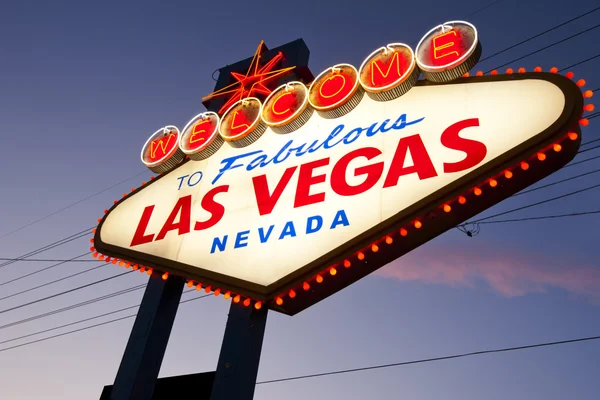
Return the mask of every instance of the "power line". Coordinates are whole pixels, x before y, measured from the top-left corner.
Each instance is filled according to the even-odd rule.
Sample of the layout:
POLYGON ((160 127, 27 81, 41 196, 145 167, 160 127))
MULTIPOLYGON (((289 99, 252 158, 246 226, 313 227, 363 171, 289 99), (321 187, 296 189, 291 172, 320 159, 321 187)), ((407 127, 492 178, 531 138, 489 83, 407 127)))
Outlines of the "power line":
POLYGON ((486 74, 490 72, 511 64, 517 61, 519 61, 530 56, 557 45, 565 42, 576 37, 584 34, 600 27, 600 23, 594 26, 585 30, 579 32, 566 38, 553 43, 531 52, 523 56, 519 57, 490 70, 486 72, 486 74))
MULTIPOLYGON (((140 306, 140 304, 126 307, 116 310, 102 314, 65 324, 51 328, 29 334, 14 338, 6 340, 0 342, 0 345, 14 341, 20 340, 25 338, 60 329, 70 326, 100 318, 111 315, 117 314, 117 313, 136 308, 140 306)), ((211 296, 211 293, 206 295, 200 296, 193 299, 199 299, 211 296)), ((133 317, 138 314, 133 314, 126 317, 133 317)), ((179 304, 193 300, 192 299, 181 302, 179 304)), ((194 290, 193 290, 184 291, 183 294, 194 290)))
MULTIPOLYGON (((63 263, 72 262, 96 262, 98 261, 93 259, 87 260, 63 259, 34 259, 12 258, 0 258, 0 261, 15 261, 36 262, 59 262, 63 263)), ((89 255, 91 253, 86 251, 85 255, 89 255)))
POLYGON ((590 144, 596 142, 600 141, 600 138, 596 139, 580 144, 582 145, 580 146, 585 146, 590 144))
POLYGON ((29 322, 36 320, 42 319, 47 317, 65 312, 99 302, 105 300, 133 292, 141 289, 147 286, 145 284, 141 284, 130 288, 124 289, 98 297, 92 299, 77 303, 58 309, 50 311, 30 317, 19 320, 6 324, 0 326, 0 330, 23 324, 29 322))
POLYGON ((558 71, 561 72, 565 70, 570 69, 585 63, 597 58, 600 57, 600 54, 598 54, 594 56, 581 61, 571 65, 563 68, 558 71))
POLYGON ((600 168, 595 170, 591 171, 574 176, 567 178, 538 187, 527 190, 520 192, 516 193, 510 197, 514 197, 528 193, 542 189, 558 184, 576 179, 585 176, 600 172, 600 168))
MULTIPOLYGON (((28 258, 51 249, 58 247, 73 241, 79 239, 88 235, 93 228, 89 228, 84 230, 66 237, 47 245, 41 247, 18 257, 19 261, 24 258, 28 258)), ((0 268, 1 268, 14 263, 18 261, 8 261, 0 264, 0 268)))
POLYGON ((600 336, 593 336, 574 339, 534 344, 515 347, 502 348, 478 351, 473 352, 423 359, 401 362, 349 369, 325 372, 321 373, 296 376, 292 377, 276 379, 258 382, 257 385, 262 384, 266 384, 319 377, 334 375, 378 369, 417 364, 446 360, 453 359, 470 357, 480 355, 516 351, 528 349, 553 346, 587 341, 598 340, 600 336))
POLYGON ((585 152, 594 150, 600 148, 600 145, 598 145, 596 146, 582 150, 578 151, 578 154, 585 153, 585 152))
POLYGON ((562 218, 569 217, 582 216, 587 215, 600 214, 600 210, 592 211, 573 213, 553 215, 534 217, 529 217, 514 219, 499 220, 493 221, 489 221, 477 222, 477 224, 486 224, 507 223, 518 222, 536 220, 540 220, 562 218))
POLYGON ((478 223, 495 217, 504 215, 518 211, 536 206, 550 202, 567 197, 587 191, 593 189, 600 187, 600 183, 592 186, 565 194, 555 197, 534 203, 499 213, 473 221, 464 223, 456 226, 459 227, 463 227, 467 225, 478 223))
POLYGON ((476 10, 477 11, 472 12, 461 18, 461 19, 465 20, 470 17, 494 5, 503 1, 505 0, 497 0, 493 2, 476 10))
POLYGON ((589 121, 589 119, 593 119, 599 116, 600 116, 600 112, 596 113, 595 113, 586 117, 589 121))
MULTIPOLYGON (((17 348, 22 347, 33 344, 64 336, 101 326, 113 323, 134 317, 138 314, 132 314, 130 315, 111 320, 89 326, 70 331, 40 339, 17 345, 1 349, 0 348, 0 352, 2 352, 17 348)), ((203 295, 190 299, 182 301, 178 304, 184 304, 192 301, 197 300, 207 297, 211 295, 203 295)))
POLYGON ((26 303, 16 306, 2 310, 0 310, 0 314, 2 314, 25 307, 54 298, 58 297, 62 295, 74 292, 91 286, 108 281, 109 280, 114 279, 133 272, 134 271, 128 271, 123 273, 109 277, 96 281, 67 290, 39 299, 26 303))
POLYGON ((574 21, 590 14, 596 11, 600 10, 600 6, 596 8, 591 10, 574 18, 571 19, 542 32, 531 37, 506 48, 489 56, 488 56, 478 62, 482 62, 501 54, 505 52, 537 38, 574 21))
POLYGON ((6 233, 0 236, 0 240, 1 239, 20 231, 26 228, 42 221, 70 208, 103 193, 128 181, 138 177, 147 172, 144 170, 135 175, 123 180, 89 196, 79 200, 66 206, 47 215, 43 217, 39 218, 20 227, 6 233))
POLYGON ((49 286, 50 285, 56 283, 81 275, 85 274, 106 266, 108 264, 101 264, 99 265, 85 270, 48 282, 14 293, 0 298, 0 301, 33 291, 40 288, 49 286))
POLYGON ((595 159, 596 159, 600 158, 600 156, 596 156, 594 157, 590 157, 592 158, 587 159, 572 163, 570 163, 567 165, 563 167, 563 169, 577 165, 591 161, 595 159))
POLYGON ((57 263, 41 269, 12 279, 4 282, 0 283, 0 287, 20 280, 45 271, 56 267, 64 264, 67 262, 72 261, 84 256, 89 255, 89 251, 78 256, 72 258, 68 260, 63 260, 57 263))

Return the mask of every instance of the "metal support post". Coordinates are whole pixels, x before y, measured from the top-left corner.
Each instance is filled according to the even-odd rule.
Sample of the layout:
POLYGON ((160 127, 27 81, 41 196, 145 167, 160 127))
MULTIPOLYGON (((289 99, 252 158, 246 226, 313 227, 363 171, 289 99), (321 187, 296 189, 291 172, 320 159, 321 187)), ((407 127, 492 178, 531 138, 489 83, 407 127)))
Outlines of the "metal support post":
POLYGON ((149 280, 128 341, 114 384, 110 397, 111 400, 151 400, 154 389, 181 297, 184 285, 184 280, 177 277, 171 277, 167 280, 162 280, 159 274, 154 274, 149 280))
POLYGON ((247 307, 232 301, 227 321, 210 400, 252 400, 254 395, 256 381, 267 318, 268 309, 264 307, 257 311, 253 306, 247 307))

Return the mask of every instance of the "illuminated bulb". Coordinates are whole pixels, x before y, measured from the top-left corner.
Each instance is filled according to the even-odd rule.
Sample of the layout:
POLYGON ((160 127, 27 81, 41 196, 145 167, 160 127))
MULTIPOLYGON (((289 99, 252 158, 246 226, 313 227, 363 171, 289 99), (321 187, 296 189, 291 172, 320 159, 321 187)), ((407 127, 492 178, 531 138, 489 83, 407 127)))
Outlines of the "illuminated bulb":
POLYGON ((546 159, 546 155, 544 153, 540 152, 538 154, 537 152, 537 157, 539 161, 544 161, 546 159))
POLYGON ((89 241, 90 243, 94 243, 94 239, 92 237, 89 241))
POLYGON ((275 299, 277 305, 281 306, 283 303, 283 299, 281 297, 277 297, 276 300, 275 299))
POLYGON ((570 79, 572 79, 574 77, 574 73, 570 71, 566 73, 565 76, 570 79))
POLYGON ((190 288, 192 288, 194 284, 192 280, 190 280, 187 282, 187 286, 190 288))
POLYGON ((476 187, 475 189, 474 187, 474 193, 476 196, 480 196, 482 194, 482 190, 480 188, 476 187))
POLYGON ((152 176, 151 175, 150 180, 154 180, 155 178, 156 177, 152 176))
POLYGON ((573 141, 576 140, 577 140, 578 136, 579 135, 575 132, 569 132, 568 135, 569 139, 573 141))
POLYGON ((558 68, 554 67, 553 66, 550 70, 550 72, 554 74, 558 73, 558 68))
POLYGON ((148 183, 144 181, 143 183, 142 181, 142 186, 147 184, 148 183))
POLYGON ((164 280, 167 280, 169 275, 168 272, 166 272, 162 275, 162 279, 164 280))
POLYGON ((343 264, 345 268, 349 268, 351 266, 351 262, 348 260, 344 260, 343 264))
POLYGON ((112 262, 111 257, 108 257, 104 260, 108 263, 111 262, 111 260, 112 262))
POLYGON ((392 237, 388 236, 386 236, 385 241, 388 244, 392 244, 393 242, 393 241, 392 237))
POLYGON ((464 78, 465 76, 465 78, 470 76, 470 74, 471 73, 467 72, 463 75, 464 78))
POLYGON ((136 264, 132 266, 132 270, 138 270, 139 267, 138 264, 136 264))
POLYGON ((483 72, 481 71, 477 71, 476 76, 483 76, 483 72))
POLYGON ((364 253, 360 252, 358 252, 357 257, 360 260, 364 260, 365 256, 364 257, 364 253))
POLYGON ((124 261, 120 260, 122 261, 118 261, 120 262, 118 263, 120 267, 123 267, 125 265, 124 261))
POLYGON ((129 262, 127 262, 125 266, 126 270, 127 269, 131 268, 131 263, 129 262))
POLYGON ((525 73, 526 71, 526 69, 522 67, 518 69, 518 73, 525 73))
POLYGON ((195 286, 196 291, 200 291, 202 289, 202 285, 203 284, 199 283, 195 286))
POLYGON ((406 237, 408 233, 406 229, 405 228, 401 228, 400 231, 400 235, 404 237, 405 235, 406 237))
POLYGON ((580 125, 585 127, 589 125, 589 120, 586 118, 584 118, 579 121, 580 125))
POLYGON ((465 204, 467 200, 466 199, 464 196, 459 196, 458 201, 461 204, 465 204))
POLYGON ((146 271, 146 267, 144 266, 140 266, 142 267, 138 270, 142 273, 144 273, 146 271))
POLYGON ((420 221, 416 220, 415 222, 414 220, 414 226, 416 229, 420 229, 422 227, 422 223, 420 221))
POLYGON ((108 212, 108 210, 106 209, 102 212, 105 214, 109 213, 108 212))
POLYGON ((491 73, 491 75, 496 76, 494 75, 498 75, 498 71, 496 70, 492 70, 491 73))
POLYGON ((221 293, 221 289, 219 288, 217 288, 214 292, 213 294, 218 297, 221 293))
POLYGON ((236 303, 239 303, 241 299, 240 295, 236 295, 233 300, 235 304, 236 303))
POLYGON ((105 256, 101 254, 100 255, 98 259, 101 261, 105 259, 105 256))
POLYGON ((132 187, 131 192, 134 192, 136 189, 137 188, 133 188, 132 187))
POLYGON ((92 246, 89 248, 90 252, 94 252, 95 251, 95 247, 93 246, 92 246))
POLYGON ((506 70, 506 74, 511 74, 513 73, 513 69, 511 68, 509 68, 506 70))
POLYGON ((330 275, 335 276, 337 274, 337 270, 336 269, 332 267, 331 269, 330 267, 329 273, 330 271, 330 275))
POLYGON ((556 152, 560 152, 562 150, 562 146, 560 144, 556 143, 554 144, 553 145, 553 150, 556 152))
POLYGON ((521 169, 526 170, 530 169, 529 168, 529 164, 527 162, 523 161, 522 161, 520 165, 521 169))
POLYGON ((587 98, 592 98, 593 96, 593 91, 591 90, 586 90, 583 94, 584 97, 587 98))
POLYGON ((260 308, 261 310, 262 305, 263 304, 259 301, 255 303, 255 309, 259 310, 260 308))
POLYGON ((303 284, 303 288, 306 292, 307 291, 310 289, 310 284, 309 286, 308 282, 304 282, 303 284))
POLYGON ((594 110, 595 108, 596 107, 592 104, 587 104, 584 108, 584 110, 590 112, 594 110))
POLYGON ((582 87, 586 84, 586 81, 583 79, 581 79, 576 82, 577 86, 582 87))
POLYGON ((296 292, 294 290, 290 290, 289 293, 289 297, 291 298, 295 298, 296 296, 296 292))
POLYGON ((317 275, 316 278, 316 282, 318 283, 322 283, 324 279, 323 278, 321 275, 317 275))
POLYGON ((513 177, 513 173, 511 171, 507 170, 504 174, 505 178, 510 179, 513 177))
POLYGON ((251 301, 248 297, 247 299, 244 300, 243 305, 247 307, 250 305, 251 301))
POLYGON ((92 233, 96 233, 96 228, 93 228, 92 231, 92 233))
POLYGON ((534 72, 542 72, 542 68, 540 66, 536 66, 534 69, 534 72))
POLYGON ((99 223, 103 220, 100 218, 98 218, 97 221, 99 223))
POLYGON ((113 265, 117 264, 117 259, 112 259, 111 262, 113 265))
POLYGON ((148 276, 149 275, 152 275, 153 271, 152 267, 151 269, 150 267, 147 271, 148 276))
POLYGON ((448 213, 449 212, 451 211, 451 206, 447 204, 446 203, 443 207, 444 212, 448 213))
POLYGON ((205 292, 208 293, 211 291, 211 286, 209 285, 205 288, 205 292))
POLYGON ((118 202, 118 200, 114 200, 113 203, 115 206, 118 202))
POLYGON ((92 255, 94 259, 95 258, 98 258, 99 257, 99 253, 97 252, 96 252, 92 255))
POLYGON ((124 198, 125 196, 126 198, 128 194, 126 193, 125 193, 121 196, 124 198))
POLYGON ((378 252, 379 248, 376 244, 372 244, 371 249, 374 252, 378 252))
POLYGON ((227 291, 224 295, 224 299, 228 300, 231 296, 231 292, 229 291, 227 291))

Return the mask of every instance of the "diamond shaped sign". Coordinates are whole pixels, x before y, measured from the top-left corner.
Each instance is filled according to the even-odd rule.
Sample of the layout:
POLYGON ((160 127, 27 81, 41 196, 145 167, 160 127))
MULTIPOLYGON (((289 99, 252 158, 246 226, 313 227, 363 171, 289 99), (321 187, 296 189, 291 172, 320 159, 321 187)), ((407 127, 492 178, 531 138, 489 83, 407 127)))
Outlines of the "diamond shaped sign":
MULTIPOLYGON (((215 114, 196 119, 180 133, 175 128, 159 133, 166 140, 172 136, 206 141, 196 154, 119 201, 103 218, 95 235, 95 247, 100 253, 184 277, 192 284, 239 299, 250 298, 291 316, 330 295, 464 221, 561 168, 574 157, 580 144, 578 123, 584 105, 579 87, 565 77, 549 73, 525 73, 512 75, 460 78, 448 83, 417 82, 406 94, 385 101, 362 93, 362 89, 348 92, 355 104, 341 115, 331 115, 327 110, 307 111, 313 99, 303 84, 287 85, 287 101, 272 105, 268 118, 275 118, 287 110, 303 117, 302 123, 287 132, 275 124, 256 123, 258 114, 266 115, 269 102, 249 101, 235 105, 223 114, 217 134, 215 114), (244 135, 244 126, 253 132, 244 135)), ((185 156, 163 143, 164 156, 178 162, 185 156)), ((150 150, 154 165, 162 155, 158 141, 150 150)), ((321 85, 322 100, 327 98, 326 83, 321 85)), ((327 77, 324 82, 334 82, 335 78, 327 77)))

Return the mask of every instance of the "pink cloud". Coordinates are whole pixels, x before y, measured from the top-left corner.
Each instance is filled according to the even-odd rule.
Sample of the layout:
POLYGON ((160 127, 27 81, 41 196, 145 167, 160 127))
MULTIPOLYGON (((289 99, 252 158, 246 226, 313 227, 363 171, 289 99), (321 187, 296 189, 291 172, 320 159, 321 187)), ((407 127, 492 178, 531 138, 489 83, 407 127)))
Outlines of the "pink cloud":
POLYGON ((432 243, 421 248, 377 271, 375 275, 405 281, 417 281, 429 284, 440 284, 453 286, 475 288, 481 281, 485 282, 496 292, 507 297, 523 296, 529 293, 544 292, 550 289, 562 289, 574 294, 586 297, 600 305, 600 266, 576 265, 567 259, 559 260, 542 255, 517 253, 517 251, 501 251, 483 247, 480 243, 468 247, 446 246, 432 243))

